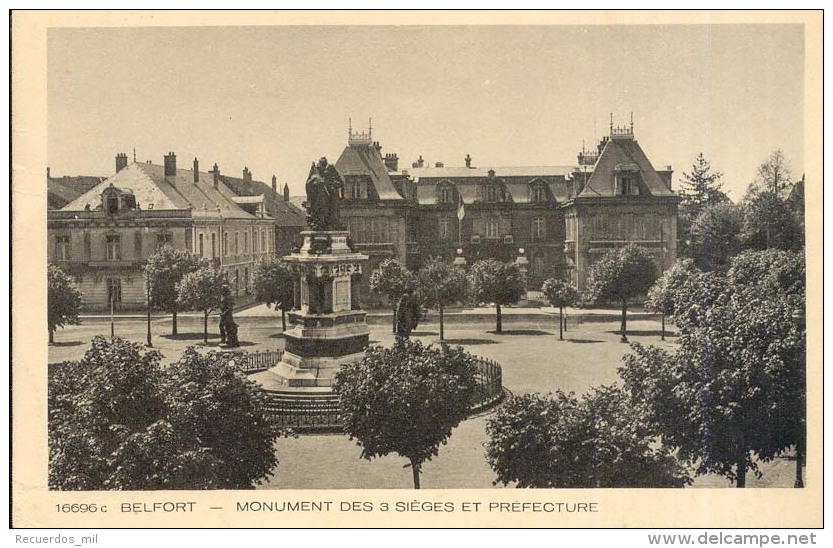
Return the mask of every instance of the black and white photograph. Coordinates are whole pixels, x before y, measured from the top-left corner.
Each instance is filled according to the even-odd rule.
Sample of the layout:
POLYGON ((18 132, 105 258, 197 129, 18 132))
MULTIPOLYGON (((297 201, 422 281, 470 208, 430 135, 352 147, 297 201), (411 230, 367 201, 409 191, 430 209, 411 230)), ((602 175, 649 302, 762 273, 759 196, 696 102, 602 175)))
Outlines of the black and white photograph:
POLYGON ((427 12, 390 12, 387 20, 310 13, 239 12, 240 20, 197 11, 172 14, 149 12, 78 14, 53 12, 42 30, 42 130, 35 163, 11 178, 15 196, 37 212, 14 230, 39 230, 39 239, 15 239, 13 393, 25 383, 35 399, 13 400, 15 420, 27 420, 44 439, 23 442, 22 425, 14 424, 16 467, 43 488, 53 519, 102 525, 105 511, 129 527, 143 527, 140 514, 159 513, 172 523, 222 514, 226 522, 260 526, 260 520, 299 512, 322 527, 355 519, 378 527, 387 518, 492 523, 535 515, 527 525, 630 526, 812 526, 822 522, 818 510, 757 517, 674 507, 675 497, 721 497, 736 488, 751 490, 753 504, 821 503, 821 195, 820 120, 808 117, 821 93, 819 13, 784 12, 781 19, 725 13, 726 19, 591 12, 498 17, 471 11, 432 25, 427 12), (621 502, 632 495, 645 502, 632 520, 621 502), (27 360, 20 340, 39 349, 27 360))

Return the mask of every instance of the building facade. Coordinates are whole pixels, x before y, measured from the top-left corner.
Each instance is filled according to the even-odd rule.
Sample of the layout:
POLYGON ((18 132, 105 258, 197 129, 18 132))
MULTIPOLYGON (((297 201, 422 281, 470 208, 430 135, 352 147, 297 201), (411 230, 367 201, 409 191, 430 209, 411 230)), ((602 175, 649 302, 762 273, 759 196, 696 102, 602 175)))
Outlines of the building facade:
POLYGON ((528 289, 538 289, 546 278, 554 276, 569 280, 582 291, 592 263, 606 250, 634 242, 649 249, 662 271, 676 261, 676 217, 679 198, 670 185, 673 172, 669 166, 656 171, 633 136, 633 126, 615 129, 611 123, 610 132, 592 152, 581 151, 575 163, 551 166, 476 167, 468 154, 462 167, 447 167, 439 162, 430 167, 421 156, 407 169, 400 169, 397 154, 381 154, 381 147, 368 133, 349 132, 348 143, 335 165, 346 182, 342 213, 358 250, 371 256, 368 273, 384 258, 394 258, 414 269, 426 258, 439 255, 450 260, 460 255, 469 263, 486 258, 523 263, 527 271, 528 289))
POLYGON ((275 221, 268 209, 265 196, 240 196, 225 183, 216 163, 210 172, 199 171, 198 159, 194 160, 192 169, 178 169, 175 153, 164 156, 164 164, 128 162, 125 153, 116 156, 116 173, 58 210, 48 210, 48 259, 76 277, 85 311, 107 311, 112 306, 117 311, 141 309, 146 306, 146 288, 142 270, 149 256, 160 246, 169 245, 211 260, 226 273, 238 303, 246 302, 253 265, 257 260, 277 254, 275 221))

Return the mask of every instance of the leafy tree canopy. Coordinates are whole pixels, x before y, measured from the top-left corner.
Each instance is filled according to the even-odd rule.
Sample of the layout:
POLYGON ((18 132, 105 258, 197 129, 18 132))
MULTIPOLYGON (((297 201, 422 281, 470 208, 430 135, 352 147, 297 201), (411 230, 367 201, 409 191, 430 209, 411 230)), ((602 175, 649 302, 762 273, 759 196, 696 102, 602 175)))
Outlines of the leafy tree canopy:
POLYGON ((97 336, 81 361, 58 364, 49 384, 49 487, 62 490, 236 489, 249 488, 267 476, 276 464, 273 444, 278 432, 265 420, 259 389, 215 354, 204 356, 189 348, 179 361, 165 368, 160 367, 161 355, 155 351, 145 351, 138 344, 97 336))
POLYGON ((76 325, 80 323, 78 316, 81 305, 81 295, 70 276, 58 267, 49 263, 47 267, 48 285, 48 325, 50 341, 51 343, 55 329, 67 325, 76 325))
POLYGON ((487 459, 497 475, 496 483, 515 484, 519 487, 557 488, 622 487, 680 487, 690 482, 685 471, 667 449, 656 443, 656 436, 623 391, 615 387, 599 387, 580 397, 559 390, 553 395, 530 394, 511 397, 488 422, 487 459))
POLYGON ((423 463, 438 454, 439 446, 447 442, 453 430, 467 415, 476 390, 476 359, 459 347, 454 348, 444 345, 438 349, 405 339, 399 339, 393 348, 370 347, 361 361, 346 365, 335 375, 333 389, 339 396, 345 432, 362 447, 361 457, 369 459, 395 453, 409 459, 414 473, 415 487, 418 487, 418 475, 423 463))
POLYGON ((655 283, 648 292, 645 307, 649 311, 668 315, 672 315, 675 310, 676 297, 678 289, 692 280, 699 279, 700 272, 696 267, 691 259, 678 259, 655 283))
POLYGON ((688 253, 694 260, 697 267, 705 271, 726 269, 732 257, 742 249, 741 235, 744 222, 743 208, 727 202, 710 207, 706 209, 692 221, 689 234, 688 253))
POLYGON ((294 302, 294 285, 295 277, 287 263, 277 257, 270 257, 259 260, 254 266, 250 283, 252 292, 257 300, 264 303, 268 306, 275 305, 276 309, 287 311, 292 309, 294 302))
POLYGON ((570 307, 575 305, 579 298, 579 294, 573 285, 560 279, 553 278, 549 278, 542 284, 542 291, 551 305, 558 308, 570 307))
POLYGON ((145 267, 145 274, 150 284, 151 302, 159 308, 167 312, 177 312, 179 309, 177 285, 187 273, 192 272, 205 265, 209 262, 185 250, 174 248, 168 245, 163 245, 151 254, 145 267))
POLYGON ((493 303, 497 305, 515 304, 519 301, 525 290, 525 283, 523 275, 517 265, 513 263, 506 263, 490 259, 475 262, 469 271, 468 278, 472 294, 475 300, 485 303, 493 303))
POLYGON ((231 290, 225 275, 220 269, 210 265, 205 265, 194 271, 185 274, 177 287, 178 291, 178 305, 187 310, 198 310, 207 313, 213 310, 220 309, 224 303, 231 299, 231 290))
POLYGON ((370 282, 370 288, 372 292, 386 296, 390 302, 393 307, 399 298, 410 289, 414 288, 416 280, 412 272, 405 267, 402 263, 394 259, 386 259, 380 263, 379 267, 371 273, 370 282))
POLYGON ((432 257, 425 262, 418 272, 416 280, 419 292, 427 306, 436 306, 442 303, 444 305, 462 301, 466 299, 468 286, 465 272, 461 269, 454 266, 440 257, 432 257))
POLYGON ((650 288, 657 278, 657 266, 650 254, 643 248, 631 243, 621 248, 608 251, 591 267, 587 282, 587 299, 595 303, 612 301, 626 303, 639 295, 644 295, 650 288))

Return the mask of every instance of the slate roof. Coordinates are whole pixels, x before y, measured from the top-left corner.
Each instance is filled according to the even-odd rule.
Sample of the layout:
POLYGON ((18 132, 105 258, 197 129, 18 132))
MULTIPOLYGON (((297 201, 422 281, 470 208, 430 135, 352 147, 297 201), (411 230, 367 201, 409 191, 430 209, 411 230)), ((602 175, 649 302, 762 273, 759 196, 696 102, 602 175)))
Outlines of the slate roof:
POLYGON ((594 167, 585 187, 578 197, 615 197, 615 171, 618 166, 630 166, 639 169, 644 186, 640 190, 651 196, 677 196, 665 184, 646 156, 636 140, 632 139, 620 139, 614 138, 607 141, 594 167))
POLYGON ((558 202, 565 201, 568 197, 567 181, 574 170, 574 166, 489 166, 474 168, 459 167, 425 168, 415 168, 407 170, 408 175, 416 182, 418 202, 423 205, 436 204, 436 185, 444 181, 452 183, 466 204, 483 199, 479 196, 482 187, 489 179, 489 171, 494 170, 494 181, 501 186, 514 203, 530 203, 531 187, 534 183, 542 183, 548 188, 551 198, 558 202))
POLYGON ((71 202, 65 206, 62 210, 77 211, 84 210, 88 204, 92 210, 101 205, 101 194, 104 189, 110 186, 132 191, 141 209, 166 210, 190 210, 193 218, 227 218, 250 219, 256 218, 233 202, 234 192, 224 185, 213 186, 213 173, 198 172, 198 182, 194 183, 194 171, 178 169, 173 184, 165 179, 163 166, 147 163, 138 163, 134 162, 71 202))
POLYGON ((276 194, 269 185, 263 182, 254 180, 246 180, 221 174, 221 181, 238 196, 263 196, 267 212, 274 220, 278 226, 297 226, 302 227, 306 225, 306 215, 304 210, 291 202, 285 202, 282 195, 276 194))
POLYGON ((66 176, 58 178, 47 177, 47 197, 49 209, 60 209, 83 194, 99 184, 105 179, 104 177, 88 176, 66 176))
POLYGON ((390 177, 379 152, 373 145, 351 144, 345 148, 335 165, 337 170, 343 178, 350 176, 368 176, 380 200, 404 200, 403 196, 398 192, 390 177))

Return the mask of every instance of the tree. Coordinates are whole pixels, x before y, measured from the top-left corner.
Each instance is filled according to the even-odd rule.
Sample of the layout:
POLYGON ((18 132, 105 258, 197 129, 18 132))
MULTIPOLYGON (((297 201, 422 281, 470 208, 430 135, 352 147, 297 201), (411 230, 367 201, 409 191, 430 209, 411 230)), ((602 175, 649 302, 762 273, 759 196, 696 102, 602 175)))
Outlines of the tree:
POLYGON ((48 326, 49 344, 54 344, 54 333, 57 327, 63 328, 67 325, 77 325, 81 322, 78 317, 81 305, 81 295, 70 276, 58 267, 49 263, 47 268, 48 282, 48 326))
POLYGON ((575 305, 579 298, 578 292, 575 287, 565 281, 553 278, 545 280, 542 287, 542 291, 552 306, 559 308, 559 340, 563 340, 563 331, 564 325, 563 308, 575 305))
POLYGON ((649 424, 642 420, 637 409, 620 388, 602 387, 593 389, 579 399, 572 393, 557 392, 553 395, 529 394, 510 398, 488 422, 487 460, 497 475, 496 483, 515 483, 519 488, 660 487, 680 487, 691 482, 687 473, 669 450, 656 443, 656 437, 649 424))
POLYGON ((178 306, 187 310, 198 310, 204 313, 204 343, 208 343, 208 317, 211 311, 218 309, 231 300, 231 293, 227 278, 221 270, 211 265, 205 265, 195 271, 185 274, 177 287, 178 293, 178 306))
MULTIPOLYGON (((796 215, 795 198, 791 198, 794 188, 790 164, 781 150, 775 150, 758 169, 755 180, 751 183, 744 199, 743 241, 747 247, 755 249, 774 248, 797 251, 804 247, 803 216, 796 215)), ((799 192, 803 193, 803 184, 799 192)))
POLYGON ((418 272, 417 281, 419 292, 427 306, 437 306, 439 311, 440 335, 440 341, 444 340, 444 306, 465 300, 467 296, 467 280, 465 272, 461 269, 453 266, 439 257, 434 257, 425 262, 418 272))
POLYGON ((716 205, 730 202, 729 198, 722 190, 722 173, 711 170, 711 165, 701 152, 695 160, 690 173, 684 173, 681 181, 680 194, 682 198, 678 214, 678 235, 680 251, 682 255, 691 257, 691 228, 697 218, 710 208, 716 205))
POLYGON ((439 445, 446 443, 453 430, 467 415, 476 390, 476 359, 459 347, 453 348, 443 344, 439 350, 402 337, 392 348, 370 347, 361 361, 346 365, 335 375, 333 389, 338 394, 345 432, 362 447, 361 458, 370 459, 396 453, 410 461, 415 489, 420 488, 420 475, 423 464, 438 454, 439 445))
POLYGON ((690 173, 684 173, 681 182, 680 194, 682 198, 680 208, 682 213, 692 219, 698 216, 707 208, 721 203, 729 202, 728 196, 722 190, 722 173, 712 170, 709 162, 701 152, 695 160, 690 173))
POLYGON ((771 193, 774 197, 780 199, 786 198, 787 191, 792 187, 792 175, 790 163, 780 148, 771 153, 767 160, 758 167, 755 179, 752 182, 747 193, 747 197, 757 194, 765 192, 771 193))
POLYGON ((772 248, 797 251, 804 248, 804 233, 801 225, 802 219, 797 216, 793 206, 770 190, 764 190, 759 192, 749 194, 744 204, 742 230, 741 237, 744 245, 749 248, 758 250, 772 248))
POLYGON ((172 314, 172 334, 177 335, 177 314, 180 308, 180 304, 178 300, 177 286, 187 273, 193 272, 208 262, 187 251, 175 249, 168 245, 163 245, 151 254, 145 267, 145 278, 150 287, 150 298, 153 305, 162 310, 172 314))
POLYGON ((693 278, 697 278, 700 272, 696 267, 691 259, 678 259, 655 283, 648 292, 645 304, 645 309, 662 315, 662 331, 661 340, 665 340, 665 325, 666 315, 673 315, 675 311, 675 306, 677 299, 677 293, 680 287, 687 283, 693 278))
POLYGON ((81 361, 60 363, 49 381, 49 488, 64 490, 248 489, 268 475, 276 464, 273 444, 279 432, 266 421, 259 389, 217 354, 201 355, 189 348, 178 362, 164 368, 160 366, 161 355, 155 351, 144 351, 139 345, 116 338, 111 340, 98 336, 81 361))
POLYGON ((804 334, 792 316, 793 310, 787 299, 762 296, 755 287, 736 287, 726 284, 723 290, 703 312, 701 321, 692 323, 681 337, 679 347, 674 354, 633 344, 634 353, 625 357, 625 366, 619 371, 634 401, 644 402, 646 413, 661 433, 663 444, 679 450, 679 456, 694 466, 697 474, 714 473, 726 476, 739 487, 744 487, 748 470, 758 473, 757 460, 767 461, 801 439, 796 417, 802 416, 803 396, 803 362, 804 334))
POLYGON ((296 278, 288 264, 276 256, 259 260, 254 266, 250 283, 251 291, 257 300, 263 302, 269 307, 273 304, 281 311, 282 329, 285 333, 287 328, 285 313, 294 307, 294 285, 296 278))
POLYGON ((496 333, 502 333, 502 323, 501 306, 518 303, 525 290, 525 280, 518 266, 513 263, 500 262, 492 259, 484 259, 473 264, 468 275, 469 287, 475 300, 482 303, 494 303, 496 310, 496 333))
POLYGON ((598 303, 614 301, 622 304, 621 340, 627 343, 627 309, 629 301, 646 293, 657 279, 657 266, 650 254, 643 248, 631 243, 622 248, 608 251, 591 267, 587 282, 587 300, 598 303))
POLYGON ((380 263, 378 268, 371 273, 370 282, 370 290, 377 294, 387 297, 394 314, 394 330, 395 324, 396 307, 399 300, 409 289, 413 289, 415 284, 415 279, 413 274, 401 263, 394 259, 386 259, 380 263))
POLYGON ((744 220, 743 209, 731 203, 723 203, 708 208, 693 220, 689 233, 688 255, 695 261, 697 268, 706 271, 726 269, 732 257, 742 249, 741 236, 744 220))

